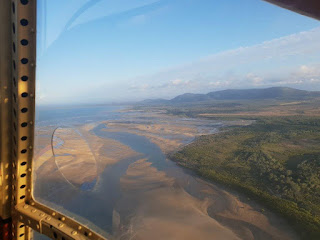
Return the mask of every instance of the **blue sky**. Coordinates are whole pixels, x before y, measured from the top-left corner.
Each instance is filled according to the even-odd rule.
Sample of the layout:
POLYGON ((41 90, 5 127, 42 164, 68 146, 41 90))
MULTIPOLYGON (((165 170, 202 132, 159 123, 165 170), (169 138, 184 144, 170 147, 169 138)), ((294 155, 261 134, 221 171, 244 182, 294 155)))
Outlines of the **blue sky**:
POLYGON ((148 98, 170 98, 186 92, 202 93, 229 88, 246 88, 276 86, 288 86, 304 89, 320 90, 320 26, 319 21, 308 18, 259 0, 114 0, 38 0, 37 104, 106 103, 110 102, 133 101, 148 98))

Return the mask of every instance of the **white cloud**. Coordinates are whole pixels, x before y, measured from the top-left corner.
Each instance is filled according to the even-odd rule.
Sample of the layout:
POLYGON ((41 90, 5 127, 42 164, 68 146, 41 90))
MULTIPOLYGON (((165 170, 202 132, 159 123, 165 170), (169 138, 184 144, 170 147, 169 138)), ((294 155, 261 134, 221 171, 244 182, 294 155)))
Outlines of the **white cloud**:
POLYGON ((184 82, 180 79, 176 79, 171 81, 172 85, 179 85, 184 82))
POLYGON ((185 87, 192 86, 193 84, 190 80, 174 79, 175 80, 170 80, 169 83, 163 85, 160 87, 168 87, 172 88, 181 87, 185 87))
POLYGON ((255 86, 259 86, 259 85, 263 84, 263 80, 264 80, 263 78, 256 75, 252 73, 248 73, 246 76, 246 77, 248 80, 249 81, 255 86))
POLYGON ((309 31, 302 32, 265 42, 252 46, 239 48, 218 53, 190 63, 168 69, 150 76, 144 76, 134 80, 137 85, 149 84, 147 94, 160 97, 172 97, 185 92, 206 92, 228 88, 239 88, 262 87, 285 85, 313 90, 320 90, 319 82, 320 76, 320 27, 309 31))
POLYGON ((310 79, 310 83, 320 83, 320 76, 318 79, 312 78, 310 79))
MULTIPOLYGON (((90 89, 79 89, 75 94, 91 98, 99 99, 99 101, 106 99, 115 101, 122 100, 138 100, 148 98, 170 98, 187 92, 198 93, 204 93, 212 91, 230 88, 245 88, 279 86, 284 86, 297 87, 303 89, 316 90, 320 90, 320 27, 312 30, 291 35, 252 46, 238 48, 211 55, 193 62, 163 70, 152 75, 136 77, 132 79, 124 79, 118 82, 104 83, 98 86, 92 86, 93 81, 90 89), (109 91, 106 97, 106 89, 113 89, 109 91)), ((60 98, 71 96, 71 101, 78 98, 70 95, 70 91, 66 89, 59 89, 60 98)), ((50 99, 49 86, 47 90, 43 88, 44 96, 47 100, 57 99, 55 94, 50 99)), ((55 79, 47 79, 51 82, 55 79)))
POLYGON ((320 75, 320 65, 314 66, 312 66, 302 65, 297 72, 296 75, 300 77, 306 78, 319 77, 320 75))

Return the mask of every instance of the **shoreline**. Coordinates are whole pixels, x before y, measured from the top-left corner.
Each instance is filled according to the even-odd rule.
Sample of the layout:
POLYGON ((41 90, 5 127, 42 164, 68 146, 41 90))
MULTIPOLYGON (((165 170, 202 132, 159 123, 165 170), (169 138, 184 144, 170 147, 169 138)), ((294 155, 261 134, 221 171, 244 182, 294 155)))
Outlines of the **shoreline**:
MULTIPOLYGON (((165 124, 153 125, 155 129, 153 133, 157 138, 150 138, 149 128, 144 132, 142 131, 138 132, 133 129, 129 129, 124 126, 120 128, 116 126, 109 130, 115 134, 119 133, 119 129, 123 132, 131 133, 131 134, 144 137, 153 144, 157 146, 163 153, 166 159, 179 169, 177 174, 175 169, 169 169, 173 175, 178 174, 175 178, 175 184, 169 187, 163 189, 163 185, 158 183, 162 178, 159 179, 149 176, 145 179, 148 167, 138 176, 144 181, 139 182, 138 188, 145 189, 145 183, 148 187, 148 182, 143 182, 146 180, 151 181, 151 186, 157 186, 156 191, 146 192, 141 196, 150 197, 150 194, 167 193, 171 196, 179 196, 181 202, 189 200, 192 202, 196 200, 196 205, 189 205, 190 209, 197 209, 207 202, 205 195, 207 194, 210 201, 209 207, 201 210, 203 217, 212 224, 217 224, 222 226, 227 229, 234 231, 239 236, 247 236, 243 239, 258 239, 252 236, 263 236, 259 239, 270 239, 270 236, 286 236, 280 239, 297 239, 291 229, 284 229, 285 223, 277 216, 271 213, 258 211, 259 207, 255 201, 246 199, 237 192, 231 191, 225 187, 202 178, 192 170, 187 168, 181 168, 170 156, 175 152, 191 143, 197 139, 197 135, 186 144, 180 143, 178 147, 173 152, 169 152, 167 147, 173 147, 169 144, 173 141, 182 141, 181 138, 176 139, 179 135, 179 131, 184 134, 185 128, 176 128, 169 120, 165 119, 165 124), (161 133, 163 127, 173 136, 173 139, 166 137, 161 133), (187 179, 182 173, 182 177, 180 170, 187 175, 187 179), (230 206, 226 205, 226 201, 231 204, 230 206), (282 223, 280 224, 275 224, 274 221, 282 223), (206 218, 205 214, 213 220, 206 218), (233 217, 232 211, 236 211, 233 217), (254 221, 249 218, 258 219, 254 221), (158 144, 162 142, 162 147, 158 144), (190 180, 192 185, 188 185, 190 180), (243 232, 239 232, 238 227, 243 232), (198 185, 202 187, 198 189, 198 185), (218 208, 220 212, 216 212, 218 208), (243 208, 240 206, 246 206, 243 208), (269 221, 269 219, 275 219, 269 221), (187 194, 182 194, 184 192, 187 194)), ((157 172, 156 176, 162 176, 163 174, 157 175, 160 173, 168 174, 167 170, 162 169, 158 169, 153 165, 149 166, 157 172)), ((176 208, 166 212, 168 221, 170 220, 170 216, 182 206, 178 205, 176 208)), ((134 198, 140 205, 136 205, 143 208, 143 200, 140 195, 134 198)), ((168 202, 158 202, 168 207, 173 206, 168 202)), ((105 169, 112 168, 113 163, 105 165, 105 169)), ((164 213, 160 212, 153 217, 157 219, 164 213)), ((157 208, 150 199, 149 205, 154 206, 150 210, 157 208)), ((90 135, 92 129, 84 127, 90 135)), ((118 141, 114 139, 103 139, 103 141, 118 141)), ((99 156, 106 152, 99 150, 99 156)), ((90 138, 89 142, 97 138, 96 134, 94 138, 90 138)), ((136 162, 131 164, 126 171, 133 166, 136 162)), ((162 231, 171 231, 169 227, 166 229, 162 231)), ((137 151, 129 147, 132 151, 137 153, 137 151)), ((125 177, 128 173, 126 172, 121 178, 125 177)), ((174 178, 169 173, 168 178, 174 178)), ((130 211, 135 211, 135 205, 130 211)), ((149 210, 143 213, 149 215, 149 210)), ((134 196, 128 195, 129 199, 134 196)), ((179 121, 174 124, 179 125, 179 121)), ((142 125, 143 121, 138 123, 142 125)), ((148 164, 153 161, 147 161, 148 164)), ((105 120, 101 123, 105 124, 105 120)), ((121 163, 120 159, 117 163, 121 163)), ((123 145, 129 146, 120 142, 123 145)), ((189 215, 186 215, 187 220, 189 215)), ((175 197, 171 199, 174 201, 175 197)), ((135 179, 129 179, 136 181, 135 179)), ((211 239, 207 237, 206 239, 211 239)), ((276 237, 271 238, 276 239, 276 237)))
POLYGON ((245 203, 258 209, 261 209, 258 211, 264 214, 274 214, 275 216, 280 218, 284 220, 288 225, 290 229, 287 230, 293 231, 296 236, 299 234, 295 231, 293 226, 279 213, 274 211, 258 201, 257 199, 251 198, 246 194, 241 192, 235 188, 228 184, 213 180, 198 173, 193 169, 189 167, 180 164, 176 161, 171 158, 167 158, 178 166, 180 167, 189 174, 196 178, 197 178, 211 186, 218 188, 231 194, 238 197, 240 201, 245 203))
MULTIPOLYGON (((248 198, 282 218, 289 224, 302 239, 316 239, 320 236, 319 227, 319 218, 316 213, 302 207, 298 207, 299 199, 297 200, 278 196, 278 195, 258 187, 261 185, 255 185, 253 180, 245 180, 248 179, 254 179, 254 175, 250 175, 250 173, 239 170, 239 174, 235 173, 232 169, 228 170, 224 164, 228 164, 228 162, 239 168, 241 167, 235 163, 238 159, 237 156, 230 155, 229 152, 240 151, 245 151, 240 148, 240 145, 227 151, 228 147, 224 147, 220 148, 222 143, 222 145, 235 140, 232 136, 237 136, 234 132, 224 135, 224 134, 220 137, 212 137, 214 134, 208 136, 201 139, 195 140, 193 144, 189 147, 186 144, 182 151, 177 150, 176 154, 169 155, 170 160, 174 162, 179 166, 189 170, 198 177, 204 180, 223 187, 237 194, 243 195, 244 198, 248 198), (215 159, 222 155, 221 161, 213 161, 209 167, 204 167, 211 161, 209 157, 200 158, 196 156, 210 147, 212 148, 211 152, 218 151, 218 153, 211 156, 215 159), (219 139, 229 139, 217 145, 214 141, 219 141, 219 139), (230 160, 230 158, 234 158, 236 160, 230 160)), ((256 126, 252 126, 251 128, 256 129, 256 126)), ((239 161, 246 161, 241 158, 239 161)), ((239 129, 240 133, 244 131, 239 129)))
MULTIPOLYGON (((269 233, 276 231, 283 232, 281 231, 287 232, 290 236, 290 238, 286 237, 281 237, 281 239, 298 239, 296 232, 288 226, 287 222, 281 217, 274 213, 267 210, 265 211, 260 211, 263 207, 255 201, 246 199, 246 197, 241 194, 241 199, 239 199, 240 192, 235 191, 231 191, 227 188, 225 186, 221 187, 221 185, 214 182, 208 182, 208 179, 201 178, 201 179, 207 186, 212 187, 217 191, 227 192, 230 196, 226 198, 235 199, 233 196, 238 196, 237 199, 249 206, 253 206, 255 210, 255 215, 268 216, 267 219, 272 219, 271 223, 275 221, 279 221, 282 223, 273 225, 282 227, 278 229, 280 230, 274 229, 269 233), (241 200, 245 199, 245 201, 241 200)), ((199 175, 190 169, 183 168, 174 161, 169 156, 172 154, 165 154, 166 158, 176 166, 185 172, 188 170, 188 175, 191 175, 192 178, 200 178, 199 175)), ((153 142, 148 136, 140 132, 131 133, 129 134, 135 134, 146 137, 149 141, 153 142)), ((185 189, 192 196, 196 198, 201 198, 200 195, 191 193, 185 189)), ((245 215, 251 216, 253 213, 248 212, 245 215)), ((254 227, 256 223, 249 220, 248 225, 251 221, 254 227)), ((214 219, 217 219, 217 216, 209 216, 214 219)), ((244 215, 238 220, 239 222, 241 218, 245 219, 246 219, 244 215)), ((232 229, 236 231, 237 227, 236 228, 232 227, 232 229)), ((228 219, 229 226, 230 228, 230 224, 231 218, 230 221, 228 219)), ((122 129, 121 132, 128 132, 122 129)), ((259 239, 269 239, 263 237, 259 239)), ((186 145, 180 145, 181 148, 186 145)), ((257 231, 261 234, 261 230, 257 231)), ((114 130, 110 132, 117 132, 114 130)), ((237 219, 236 215, 234 219, 237 219)), ((246 239, 251 239, 250 237, 246 239)), ((208 212, 209 214, 209 209, 208 212)))

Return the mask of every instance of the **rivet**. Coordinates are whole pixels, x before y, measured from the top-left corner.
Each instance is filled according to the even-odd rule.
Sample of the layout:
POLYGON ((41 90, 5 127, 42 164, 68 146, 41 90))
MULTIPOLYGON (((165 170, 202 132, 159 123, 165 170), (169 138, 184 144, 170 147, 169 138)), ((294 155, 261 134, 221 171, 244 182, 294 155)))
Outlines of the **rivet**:
POLYGON ((36 65, 32 62, 31 64, 30 62, 30 66, 33 67, 36 65))
POLYGON ((92 236, 92 234, 93 233, 89 232, 88 236, 92 236))
POLYGON ((28 224, 31 225, 31 221, 29 220, 28 219, 28 224))
POLYGON ((55 216, 57 214, 54 212, 53 211, 52 216, 55 216))
POLYGON ((37 223, 37 227, 36 225, 37 229, 40 229, 40 227, 37 223))
POLYGON ((27 209, 29 207, 26 203, 23 207, 25 209, 27 209))
POLYGON ((34 147, 30 146, 29 145, 29 149, 32 149, 34 147))
POLYGON ((52 217, 48 216, 45 218, 47 221, 51 220, 51 218, 52 217))
POLYGON ((83 228, 80 226, 78 226, 78 230, 81 230, 83 228))
POLYGON ((44 217, 46 215, 44 213, 40 213, 39 215, 40 217, 44 217))
POLYGON ((9 166, 8 162, 5 166, 5 168, 8 168, 9 166))
POLYGON ((31 189, 26 190, 29 192, 31 192, 31 189))
POLYGON ((30 30, 31 33, 34 33, 35 31, 34 27, 33 29, 32 27, 30 30))
POLYGON ((20 214, 20 218, 22 221, 23 218, 20 214))
POLYGON ((63 227, 65 225, 63 223, 59 223, 58 226, 59 227, 63 227))
MULTIPOLYGON (((30 121, 29 124, 32 125, 33 123, 33 121, 30 121)), ((31 93, 30 96, 32 95, 31 93)))
POLYGON ((32 209, 31 212, 33 213, 37 211, 36 209, 32 209))
POLYGON ((36 204, 33 202, 31 202, 31 205, 34 206, 36 204))
POLYGON ((77 231, 72 231, 71 233, 72 235, 76 235, 77 233, 77 231))
POLYGON ((33 170, 30 168, 28 168, 28 171, 31 172, 33 170))
POLYGON ((61 220, 64 221, 65 221, 65 217, 62 217, 61 220))

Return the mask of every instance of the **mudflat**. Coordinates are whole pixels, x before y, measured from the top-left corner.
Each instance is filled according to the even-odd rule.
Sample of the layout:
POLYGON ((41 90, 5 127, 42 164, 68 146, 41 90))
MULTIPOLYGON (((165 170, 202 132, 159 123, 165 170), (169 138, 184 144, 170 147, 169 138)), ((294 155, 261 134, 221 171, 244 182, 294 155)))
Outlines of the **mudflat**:
MULTIPOLYGON (((113 209, 112 224, 112 235, 117 239, 249 239, 298 239, 295 233, 283 219, 272 213, 238 193, 231 192, 220 186, 207 182, 178 166, 169 160, 165 156, 192 142, 195 137, 202 135, 217 132, 221 122, 192 120, 173 116, 166 116, 159 114, 146 114, 142 117, 140 113, 128 119, 103 121, 92 124, 85 124, 72 128, 57 128, 53 137, 53 147, 49 140, 52 136, 43 129, 41 143, 36 152, 37 185, 41 185, 41 181, 45 179, 53 182, 57 179, 65 179, 66 184, 70 184, 80 190, 74 194, 66 197, 63 204, 72 205, 72 197, 91 196, 90 192, 98 199, 106 197, 105 204, 109 204, 112 193, 99 196, 99 191, 103 191, 104 186, 100 183, 95 187, 84 195, 79 187, 107 173, 112 173, 112 189, 117 190, 117 197, 113 196, 112 206, 106 205, 104 207, 113 209), (133 148, 139 144, 144 148, 158 148, 164 154, 159 159, 150 161, 152 156, 133 148), (108 137, 109 132, 113 136, 124 133, 129 137, 140 136, 131 145, 112 137, 108 137), (104 137, 96 134, 94 130, 100 124, 106 126, 98 131, 107 133, 104 137), (155 167, 159 163, 162 167, 155 167)), ((91 221, 99 226, 104 226, 99 219, 97 223, 92 215, 91 221)), ((244 121, 234 121, 234 125, 249 124, 244 121)), ((66 194, 62 188, 55 190, 61 195, 66 194)), ((103 199, 99 202, 96 207, 103 208, 103 199)), ((42 197, 47 194, 42 192, 42 197)))

